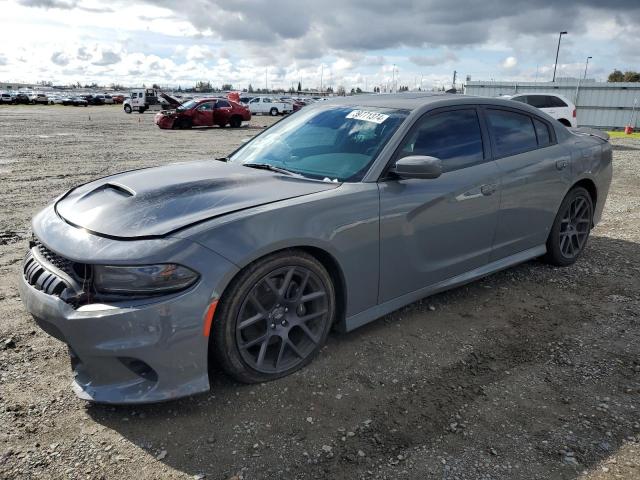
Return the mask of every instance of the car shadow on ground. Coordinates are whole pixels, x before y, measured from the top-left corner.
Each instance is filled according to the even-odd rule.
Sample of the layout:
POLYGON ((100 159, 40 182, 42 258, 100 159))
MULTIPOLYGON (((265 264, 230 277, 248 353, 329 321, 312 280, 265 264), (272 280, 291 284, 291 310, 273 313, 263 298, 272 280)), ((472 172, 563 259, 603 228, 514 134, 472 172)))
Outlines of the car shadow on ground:
POLYGON ((334 334, 317 360, 301 372, 265 385, 241 385, 218 373, 213 374, 212 392, 162 404, 129 407, 88 404, 87 412, 94 421, 114 430, 139 447, 141 454, 156 458, 182 473, 223 479, 247 469, 246 478, 355 478, 375 469, 380 476, 390 467, 389 458, 411 458, 411 478, 443 478, 452 462, 463 479, 489 474, 495 478, 575 478, 613 455, 633 432, 635 412, 622 388, 638 381, 633 369, 639 352, 620 342, 620 331, 626 332, 628 342, 637 346, 637 301, 632 298, 639 286, 637 267, 630 259, 640 259, 640 243, 594 236, 579 263, 567 269, 554 268, 534 260, 473 283, 415 303, 346 335, 334 334), (495 463, 503 461, 521 469, 500 473, 495 463), (603 399, 614 407, 594 409, 603 399), (352 430, 346 440, 344 427, 352 430), (411 454, 421 448, 428 453, 411 454))

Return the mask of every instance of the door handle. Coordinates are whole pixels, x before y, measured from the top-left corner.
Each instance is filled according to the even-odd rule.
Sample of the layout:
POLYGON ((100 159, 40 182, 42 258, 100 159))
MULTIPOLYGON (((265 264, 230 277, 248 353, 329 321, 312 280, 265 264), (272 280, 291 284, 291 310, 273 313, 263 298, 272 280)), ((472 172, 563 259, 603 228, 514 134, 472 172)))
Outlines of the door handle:
POLYGON ((558 170, 562 170, 566 168, 568 165, 568 161, 566 160, 558 160, 556 163, 556 167, 558 170))
POLYGON ((492 195, 497 189, 497 184, 485 184, 480 187, 480 190, 483 195, 488 196, 492 195))

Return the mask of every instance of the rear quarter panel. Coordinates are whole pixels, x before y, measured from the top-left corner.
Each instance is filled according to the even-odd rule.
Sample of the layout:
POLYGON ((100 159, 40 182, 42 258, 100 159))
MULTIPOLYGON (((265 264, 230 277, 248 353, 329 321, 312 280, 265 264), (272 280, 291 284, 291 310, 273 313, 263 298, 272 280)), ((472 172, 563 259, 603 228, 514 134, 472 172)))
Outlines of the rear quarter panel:
POLYGON ((612 164, 612 147, 610 143, 594 137, 578 135, 572 135, 570 143, 572 146, 571 150, 572 162, 571 160, 572 173, 576 182, 585 179, 589 179, 596 185, 597 197, 594 213, 594 225, 600 221, 612 178, 613 171, 612 164))

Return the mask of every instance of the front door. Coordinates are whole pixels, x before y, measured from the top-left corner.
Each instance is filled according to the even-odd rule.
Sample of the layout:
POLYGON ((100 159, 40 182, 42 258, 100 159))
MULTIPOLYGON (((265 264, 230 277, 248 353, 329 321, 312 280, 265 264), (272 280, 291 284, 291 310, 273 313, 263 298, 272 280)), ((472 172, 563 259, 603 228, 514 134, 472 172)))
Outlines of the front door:
POLYGON ((192 126, 213 126, 213 122, 214 102, 206 102, 196 107, 193 115, 192 122, 192 126))
POLYGON ((476 107, 467 106, 435 110, 419 119, 403 141, 392 162, 406 155, 425 155, 441 158, 444 173, 437 179, 401 179, 388 176, 379 180, 380 210, 381 264, 379 301, 384 302, 483 266, 488 263, 497 221, 499 202, 499 177, 497 165, 491 159, 486 137, 483 133, 476 107))

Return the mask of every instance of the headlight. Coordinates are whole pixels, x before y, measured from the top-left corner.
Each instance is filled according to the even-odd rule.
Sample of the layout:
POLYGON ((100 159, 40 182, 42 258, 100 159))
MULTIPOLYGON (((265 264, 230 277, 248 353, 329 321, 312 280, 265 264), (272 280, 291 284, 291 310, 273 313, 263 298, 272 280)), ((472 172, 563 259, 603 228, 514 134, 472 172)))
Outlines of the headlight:
POLYGON ((131 266, 117 266, 95 265, 93 279, 96 290, 106 293, 129 294, 138 294, 145 293, 149 294, 160 293, 166 293, 183 289, 193 284, 198 279, 198 274, 186 267, 174 264, 157 264, 155 265, 131 266))

